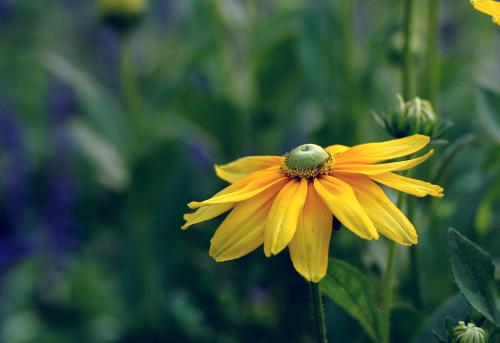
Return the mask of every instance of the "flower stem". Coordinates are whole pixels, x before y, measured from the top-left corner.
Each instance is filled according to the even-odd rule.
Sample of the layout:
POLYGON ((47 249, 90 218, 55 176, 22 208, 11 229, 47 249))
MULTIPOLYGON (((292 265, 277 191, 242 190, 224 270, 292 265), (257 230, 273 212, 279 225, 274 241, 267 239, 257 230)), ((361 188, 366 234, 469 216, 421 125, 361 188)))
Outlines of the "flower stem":
MULTIPOLYGON (((419 254, 418 245, 415 245, 409 248, 410 253, 410 257, 409 261, 410 265, 410 274, 412 281, 411 293, 413 302, 416 308, 423 308, 422 292, 421 285, 419 254)), ((407 218, 413 223, 413 203, 410 198, 406 198, 407 214, 407 218)))
POLYGON ((327 343, 327 334, 326 330, 324 310, 320 290, 318 284, 313 282, 309 282, 309 287, 310 301, 314 319, 314 330, 316 338, 316 342, 321 343, 327 343))
MULTIPOLYGON (((395 241, 389 241, 387 258, 386 263, 386 270, 383 281, 382 287, 382 301, 383 299, 382 308, 382 320, 381 325, 382 333, 382 343, 390 343, 390 323, 392 307, 393 276, 394 272, 395 258, 396 253, 395 248, 395 241)), ((402 209, 406 199, 406 194, 402 193, 399 193, 397 203, 398 208, 402 209)))
POLYGON ((390 321, 392 306, 392 294, 393 278, 395 259, 395 244, 393 241, 389 241, 388 252, 386 264, 386 271, 383 282, 383 295, 382 318, 382 331, 383 343, 389 343, 390 339, 390 321))
POLYGON ((427 74, 426 79, 427 83, 426 87, 427 91, 427 96, 435 108, 437 107, 437 98, 439 79, 439 66, 438 49, 439 29, 438 25, 439 15, 439 0, 429 0, 428 15, 427 28, 428 26, 427 38, 426 61, 427 74))
POLYGON ((413 14, 414 0, 404 0, 403 23, 404 42, 403 51, 402 78, 402 94, 404 99, 410 99, 413 95, 413 89, 412 78, 413 74, 412 51, 412 40, 413 18, 413 14))

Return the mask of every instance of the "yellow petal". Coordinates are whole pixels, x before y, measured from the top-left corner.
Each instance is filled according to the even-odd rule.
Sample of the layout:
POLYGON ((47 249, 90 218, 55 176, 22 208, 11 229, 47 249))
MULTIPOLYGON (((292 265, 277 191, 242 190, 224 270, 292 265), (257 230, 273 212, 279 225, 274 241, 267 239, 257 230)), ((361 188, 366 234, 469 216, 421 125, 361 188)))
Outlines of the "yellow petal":
POLYGON ((251 199, 247 200, 236 205, 229 215, 225 219, 219 227, 211 240, 211 245, 209 254, 218 262, 226 261, 238 258, 249 253, 254 250, 263 243, 264 237, 264 228, 266 220, 274 198, 282 187, 274 186, 251 199))
POLYGON ((500 3, 496 1, 486 0, 472 0, 471 2, 474 8, 479 11, 483 13, 491 15, 491 16, 500 15, 500 3))
POLYGON ((326 147, 325 150, 330 153, 331 156, 334 157, 336 155, 349 149, 349 147, 342 145, 333 145, 326 147))
POLYGON ((378 239, 379 236, 373 224, 359 203, 351 187, 345 182, 337 178, 329 176, 323 176, 314 180, 314 188, 336 218, 347 228, 362 238, 367 239, 378 239))
POLYGON ((394 171, 401 171, 405 170, 410 169, 426 161, 429 157, 433 155, 434 150, 430 150, 428 153, 420 157, 404 161, 395 162, 379 164, 341 164, 335 163, 333 168, 334 172, 353 173, 369 175, 375 175, 389 172, 394 171))
POLYGON ((326 274, 328 263, 329 244, 332 231, 332 222, 333 218, 331 213, 322 200, 317 194, 312 183, 309 183, 306 200, 302 211, 299 217, 296 231, 289 245, 289 250, 291 259, 296 270, 305 278, 309 281, 315 282, 319 282, 326 274))
POLYGON ((251 198, 265 190, 277 184, 284 185, 289 179, 277 171, 271 170, 273 171, 265 171, 257 172, 238 182, 233 184, 225 189, 222 194, 213 197, 207 200, 200 202, 192 202, 187 205, 192 209, 208 205, 234 202, 234 203, 243 201, 251 198), (230 189, 230 192, 225 190, 230 189), (244 182, 248 182, 245 185, 244 182))
POLYGON ((240 158, 230 163, 222 165, 216 165, 215 168, 216 174, 222 179, 231 183, 233 183, 242 179, 254 172, 274 166, 277 166, 278 168, 284 157, 278 156, 250 156, 248 157, 240 158))
POLYGON ((338 176, 351 185, 359 202, 379 232, 388 238, 400 244, 407 245, 417 244, 418 237, 415 228, 407 218, 392 202, 386 195, 382 189, 367 177, 362 175, 353 175, 346 177, 338 176))
POLYGON ((385 174, 374 175, 370 175, 371 179, 389 187, 396 189, 400 191, 420 197, 423 197, 429 195, 440 198, 443 197, 443 188, 437 185, 420 180, 407 177, 392 173, 383 173, 385 174))
POLYGON ((207 206, 199 208, 194 212, 190 213, 184 214, 184 220, 187 222, 180 228, 184 230, 195 224, 212 219, 226 212, 234 207, 234 203, 223 203, 225 204, 220 204, 207 206))
POLYGON ((264 251, 267 258, 272 254, 277 254, 286 247, 293 237, 296 230, 298 218, 304 205, 307 193, 307 181, 304 179, 299 180, 292 179, 286 184, 278 194, 275 199, 272 206, 267 219, 265 229, 264 251))
POLYGON ((385 160, 392 159, 408 155, 420 150, 428 144, 430 140, 430 138, 426 136, 417 134, 408 137, 386 141, 384 142, 361 144, 353 147, 343 152, 336 157, 336 163, 375 163, 385 160))

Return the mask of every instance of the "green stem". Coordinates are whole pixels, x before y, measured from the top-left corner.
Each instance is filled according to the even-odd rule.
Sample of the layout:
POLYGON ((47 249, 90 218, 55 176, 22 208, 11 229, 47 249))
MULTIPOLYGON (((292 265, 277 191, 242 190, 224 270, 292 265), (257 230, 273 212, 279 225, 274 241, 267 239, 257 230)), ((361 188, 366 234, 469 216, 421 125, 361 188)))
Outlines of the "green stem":
MULTIPOLYGON (((142 122, 140 116, 140 108, 141 108, 139 91, 134 76, 132 55, 132 48, 129 36, 126 35, 121 37, 121 41, 120 72, 122 92, 123 104, 124 104, 130 131, 133 136, 133 141, 135 144, 134 148, 140 148, 142 141, 142 122)), ((138 149, 134 149, 135 152, 138 149)))
MULTIPOLYGON (((389 241, 387 258, 386 263, 386 270, 383 281, 382 287, 382 301, 383 299, 382 308, 382 343, 390 343, 390 323, 392 307, 393 279, 396 252, 395 249, 395 241, 389 241)), ((399 193, 397 203, 398 208, 402 209, 406 199, 406 193, 399 193)))
POLYGON ((383 295, 382 318, 382 327, 383 343, 389 343, 390 339, 390 321, 392 306, 392 294, 393 278, 395 259, 395 244, 393 241, 389 241, 388 252, 386 264, 386 271, 383 282, 383 295))
POLYGON ((314 330, 317 343, 327 343, 327 334, 325 322, 325 318, 324 311, 320 290, 318 284, 310 281, 309 286, 310 301, 314 319, 314 330))
POLYGON ((428 15, 428 27, 426 56, 427 78, 426 76, 427 85, 426 89, 427 93, 427 97, 436 109, 437 105, 437 99, 439 80, 439 62, 438 51, 439 29, 439 0, 429 0, 428 15))
MULTIPOLYGON (((415 246, 410 247, 410 257, 409 261, 410 265, 410 275, 412 282, 411 292, 413 303, 416 308, 423 308, 421 281, 420 265, 419 258, 419 250, 418 245, 413 245, 415 246)), ((406 199, 407 211, 407 218, 413 223, 414 212, 413 214, 413 203, 411 198, 407 197, 406 199)))
POLYGON ((403 51, 402 78, 402 95, 404 99, 409 100, 413 95, 413 86, 412 82, 413 74, 412 51, 412 40, 413 18, 413 14, 414 0, 404 0, 403 23, 404 42, 403 51))
POLYGON ((415 307, 420 309, 423 308, 423 303, 421 295, 421 286, 420 267, 418 250, 418 246, 416 244, 410 248, 410 265, 411 277, 413 281, 411 289, 412 293, 412 297, 415 307))

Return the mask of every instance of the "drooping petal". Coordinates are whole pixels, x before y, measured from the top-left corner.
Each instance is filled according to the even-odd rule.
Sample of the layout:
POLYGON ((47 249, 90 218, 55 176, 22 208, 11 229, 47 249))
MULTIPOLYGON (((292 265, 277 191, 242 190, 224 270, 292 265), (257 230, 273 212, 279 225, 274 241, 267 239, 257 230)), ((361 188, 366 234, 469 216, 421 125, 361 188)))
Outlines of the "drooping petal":
POLYGON ((306 200, 302 211, 299 217, 296 231, 289 245, 289 250, 291 259, 296 270, 305 278, 309 281, 315 282, 319 282, 326 274, 328 263, 328 256, 330 239, 332 231, 332 223, 333 217, 330 211, 316 192, 312 183, 309 183, 306 200))
POLYGON ((352 175, 348 176, 337 176, 349 183, 353 189, 359 202, 379 232, 388 238, 400 244, 407 245, 417 244, 418 237, 415 228, 407 218, 392 202, 386 195, 383 190, 366 176, 362 175, 352 175))
POLYGON ((219 204, 207 206, 199 208, 194 212, 190 213, 186 213, 183 217, 186 222, 180 229, 186 230, 191 226, 195 224, 203 222, 214 218, 228 211, 234 207, 234 203, 225 203, 223 204, 219 204))
POLYGON ((314 188, 336 218, 347 228, 362 238, 370 240, 379 238, 379 235, 370 219, 359 203, 351 187, 345 182, 337 178, 329 176, 322 176, 314 180, 314 188))
POLYGON ((332 157, 336 156, 336 155, 345 151, 349 149, 349 147, 342 145, 338 145, 338 144, 336 145, 332 145, 325 148, 326 151, 329 152, 332 157))
POLYGON ((235 207, 218 228, 211 240, 211 245, 209 254, 218 262, 226 261, 238 258, 249 253, 254 250, 263 243, 264 237, 264 228, 266 220, 274 198, 279 191, 281 187, 276 185, 258 194, 253 198, 239 203, 235 207))
POLYGON ((295 234, 298 218, 304 205, 307 193, 307 181, 304 179, 299 180, 292 179, 285 185, 275 198, 267 219, 265 229, 264 251, 267 258, 273 254, 277 254, 287 246, 295 234))
POLYGON ((284 185, 289 179, 279 172, 274 170, 257 172, 238 182, 233 184, 224 190, 224 193, 215 196, 207 200, 200 202, 191 202, 187 205, 192 209, 208 205, 227 203, 233 202, 234 203, 240 202, 251 198, 265 190, 275 185, 284 185), (241 183, 245 182, 249 181, 241 187, 237 187, 241 183), (234 191, 226 191, 226 189, 232 189, 234 186, 234 191))
POLYGON ((278 168, 284 157, 278 156, 250 156, 241 158, 227 164, 221 165, 216 165, 215 168, 216 174, 222 179, 231 183, 236 182, 244 178, 250 174, 256 171, 262 170, 273 166, 277 166, 278 168))
POLYGON ((390 159, 406 156, 420 150, 428 144, 431 139, 427 136, 417 134, 408 137, 375 143, 368 143, 355 146, 339 154, 336 159, 336 163, 344 164, 345 163, 374 163, 390 159))
POLYGON ((400 175, 393 173, 383 173, 385 174, 371 175, 370 177, 371 179, 380 183, 384 185, 415 196, 422 197, 429 195, 440 198, 443 197, 443 188, 437 185, 431 183, 416 179, 400 175))
POLYGON ((386 173, 394 171, 401 171, 405 170, 410 169, 426 161, 429 157, 433 155, 434 151, 435 150, 431 150, 424 155, 420 157, 404 161, 395 162, 378 164, 341 164, 336 162, 333 168, 334 172, 350 173, 370 175, 374 175, 386 173))

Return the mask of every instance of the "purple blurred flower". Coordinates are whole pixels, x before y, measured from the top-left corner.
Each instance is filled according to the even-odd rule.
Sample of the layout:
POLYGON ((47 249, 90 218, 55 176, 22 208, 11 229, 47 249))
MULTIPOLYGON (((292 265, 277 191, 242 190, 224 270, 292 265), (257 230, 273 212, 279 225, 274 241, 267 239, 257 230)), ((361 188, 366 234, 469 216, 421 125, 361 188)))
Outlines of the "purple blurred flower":
POLYGON ((3 166, 4 184, 5 193, 2 194, 5 205, 1 207, 3 212, 1 218, 2 226, 0 230, 5 231, 14 232, 22 227, 22 221, 25 216, 25 212, 27 207, 27 178, 25 149, 20 124, 11 111, 0 109, 0 144, 5 155, 3 166))
POLYGON ((171 21, 175 14, 175 10, 174 5, 171 0, 166 0, 157 3, 156 8, 154 8, 154 14, 155 18, 160 26, 164 29, 167 29, 170 25, 171 21))
POLYGON ((45 203, 44 212, 45 224, 48 230, 50 246, 57 251, 65 250, 72 247, 75 243, 77 226, 72 212, 76 202, 76 185, 72 171, 71 160, 73 145, 68 130, 68 121, 76 112, 76 105, 73 94, 70 88, 62 84, 56 84, 52 89, 49 96, 49 102, 48 106, 50 127, 53 147, 53 155, 47 166, 48 173, 45 190, 45 203))
POLYGON ((197 169, 203 172, 212 168, 214 161, 214 151, 213 147, 207 139, 197 135, 193 134, 186 140, 187 152, 187 156, 189 156, 191 161, 197 169))
POLYGON ((11 13, 14 8, 14 5, 13 0, 0 0, 0 22, 9 19, 11 13))
POLYGON ((24 257, 31 249, 31 245, 25 237, 23 232, 25 219, 27 217, 28 201, 28 180, 24 142, 20 123, 13 113, 9 110, 5 108, 0 108, 0 149, 2 153, 2 175, 4 175, 1 198, 0 217, 0 273, 24 257))

